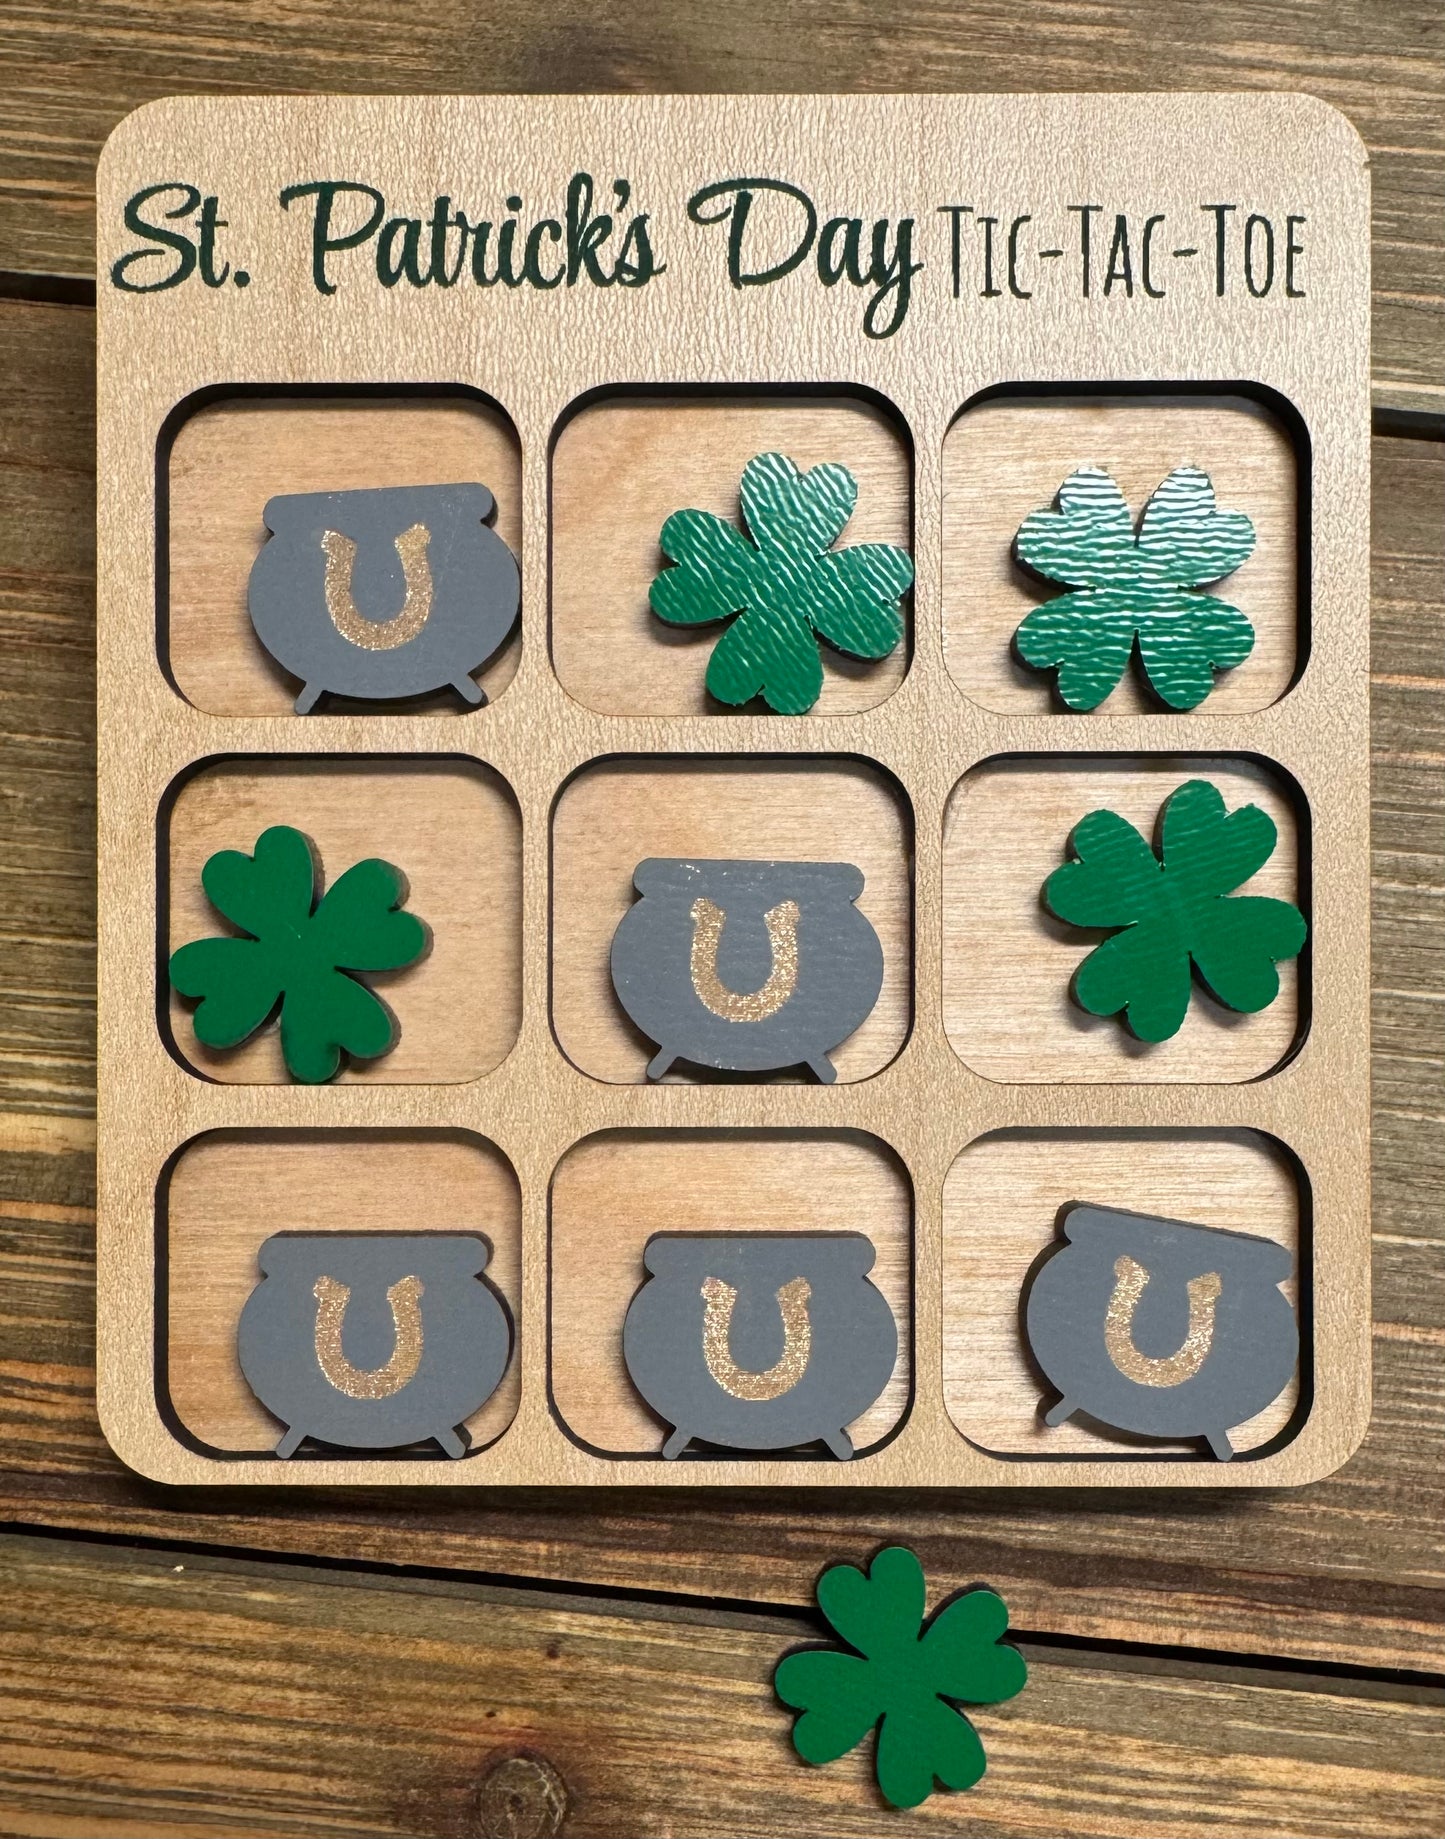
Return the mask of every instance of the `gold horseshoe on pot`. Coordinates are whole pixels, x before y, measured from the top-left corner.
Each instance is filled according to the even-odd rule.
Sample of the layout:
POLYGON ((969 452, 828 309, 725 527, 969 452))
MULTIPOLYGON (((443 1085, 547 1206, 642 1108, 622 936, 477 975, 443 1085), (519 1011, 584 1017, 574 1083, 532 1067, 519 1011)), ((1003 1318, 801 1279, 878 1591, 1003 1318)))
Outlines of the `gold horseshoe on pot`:
POLYGON ((689 910, 694 926, 690 955, 690 979, 700 1001, 713 1014, 728 1022, 757 1022, 775 1015, 793 996, 798 976, 797 930, 800 909, 793 900, 784 901, 763 915, 773 958, 768 977, 755 992, 738 994, 722 983, 716 965, 726 914, 707 897, 699 897, 689 910))
POLYGON ((393 1320, 394 1348, 388 1361, 375 1369, 362 1369, 350 1364, 342 1350, 342 1325, 351 1294, 349 1286, 327 1275, 318 1277, 312 1289, 318 1304, 315 1331, 315 1352, 321 1372, 334 1388, 352 1399, 379 1400, 393 1396, 414 1378, 423 1352, 423 1333, 419 1300, 425 1288, 420 1277, 407 1275, 389 1287, 386 1294, 393 1320))
POLYGON ((343 638, 366 651, 385 651, 397 648, 414 638, 426 624, 433 605, 433 583, 428 559, 429 529, 417 522, 396 536, 393 543, 401 562, 406 595, 400 613, 392 619, 372 620, 358 611, 352 593, 352 574, 357 544, 337 530, 326 529, 320 541, 325 554, 324 592, 327 609, 334 627, 343 638))
POLYGON ((709 1275, 700 1287, 704 1299, 703 1346, 708 1371, 720 1388, 733 1397, 754 1403, 780 1397, 798 1385, 808 1365, 811 1349, 811 1328, 808 1306, 812 1288, 802 1276, 785 1283, 775 1294, 783 1320, 784 1344, 782 1355, 773 1366, 760 1373, 739 1367, 731 1357, 730 1332, 737 1291, 721 1279, 709 1275))
POLYGON ((1141 1355, 1133 1341, 1132 1324, 1136 1307, 1150 1279, 1147 1269, 1125 1254, 1114 1265, 1116 1282, 1105 1313, 1105 1344, 1110 1360, 1123 1375, 1141 1386, 1172 1389, 1197 1375, 1211 1351, 1215 1322, 1215 1306, 1221 1290, 1221 1278, 1212 1271, 1188 1281, 1188 1321, 1185 1337, 1175 1353, 1164 1358, 1141 1355))

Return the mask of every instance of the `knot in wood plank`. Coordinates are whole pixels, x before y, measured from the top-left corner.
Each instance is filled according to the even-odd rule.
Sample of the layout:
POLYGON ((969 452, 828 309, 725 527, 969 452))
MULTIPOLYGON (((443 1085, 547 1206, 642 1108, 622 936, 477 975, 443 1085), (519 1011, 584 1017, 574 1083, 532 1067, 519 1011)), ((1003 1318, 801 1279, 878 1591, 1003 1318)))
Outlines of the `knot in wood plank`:
POLYGON ((477 1839, 551 1839, 559 1833, 568 1812, 569 1800, 564 1780, 546 1758, 533 1752, 519 1752, 496 1760, 483 1776, 477 1793, 477 1839))

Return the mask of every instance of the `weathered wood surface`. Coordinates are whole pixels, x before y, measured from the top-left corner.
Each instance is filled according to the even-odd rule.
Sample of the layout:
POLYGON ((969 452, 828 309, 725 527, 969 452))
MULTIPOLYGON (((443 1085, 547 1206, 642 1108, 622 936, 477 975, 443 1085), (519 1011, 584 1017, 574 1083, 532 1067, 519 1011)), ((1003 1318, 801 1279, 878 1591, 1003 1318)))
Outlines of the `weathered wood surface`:
MULTIPOLYGON (((166 1491, 135 1480, 105 1449, 93 1407, 93 321, 81 310, 0 303, 0 624, 11 658, 0 707, 0 1517, 62 1530, 429 1568, 431 1581, 28 1539, 0 1540, 0 1833, 93 1834, 551 1832, 560 1800, 529 1754, 559 1771, 572 1832, 875 1832, 909 1825, 958 1833, 1428 1835, 1445 1829, 1445 1695, 1433 1691, 1028 1645, 1033 1680, 1023 1699, 981 1715, 993 1771, 976 1793, 893 1819, 872 1795, 861 1756, 819 1773, 794 1762, 766 1680, 782 1648, 817 1631, 798 1615, 820 1564, 904 1536, 920 1549, 936 1591, 987 1576, 1028 1631, 1441 1673, 1445 1642, 1445 1130, 1445 691, 1441 662, 1445 444, 1375 441, 1375 1426, 1343 1474, 1296 1495, 1222 1497, 698 1499, 631 1494, 313 1498, 166 1491), (667 1609, 477 1586, 485 1573, 677 1595, 667 1609), (765 1617, 691 1608, 701 1595, 779 1606, 765 1617)), ((1376 402, 1390 407, 1445 408, 1443 23, 1433 0, 1216 1, 1161 17, 1145 0, 1101 0, 1087 8, 839 0, 826 11, 721 0, 702 17, 668 5, 501 8, 486 0, 290 5, 0 3, 0 292, 80 296, 93 266, 93 159, 114 122, 149 97, 188 90, 1307 88, 1347 111, 1370 146, 1376 188, 1376 402)))
POLYGON ((1021 1697, 974 1714, 991 1766, 967 1798, 938 1795, 910 1814, 891 1813, 869 1781, 869 1746, 822 1770, 799 1766, 788 1746, 789 1719, 770 1694, 771 1669, 786 1648, 826 1633, 815 1619, 625 1605, 467 1584, 378 1577, 25 1538, 0 1539, 0 1824, 7 1833, 207 1838, 211 1835, 555 1834, 865 1834, 1118 1835, 1427 1839, 1445 1824, 1445 1693, 1163 1660, 1060 1651, 1021 1640, 1031 1677, 1021 1697))
POLYGON ((76 7, 71 0, 5 0, 0 15, 0 271, 87 277, 93 272, 93 177, 96 154, 113 125, 132 108, 167 93, 326 92, 676 91, 1289 89, 1310 91, 1344 110, 1373 156, 1376 213, 1375 340, 1378 401, 1404 406, 1445 409, 1445 235, 1438 203, 1445 150, 1445 62, 1436 0, 1320 0, 1306 7, 1275 0, 1214 0, 1207 6, 1169 8, 1166 30, 1153 0, 1098 0, 1088 7, 1044 6, 1032 17, 1007 0, 974 0, 964 9, 911 0, 880 9, 872 0, 833 0, 824 13, 804 0, 784 0, 761 17, 749 0, 719 0, 701 17, 686 7, 549 0, 518 9, 492 0, 416 0, 404 7, 325 0, 299 8, 274 0, 238 7, 211 0, 180 0, 159 10, 131 0, 76 7))
POLYGON ((93 1412, 92 1176, 93 1014, 91 316, 78 308, 9 304, 0 316, 0 623, 15 663, 0 689, 0 936, 7 946, 0 975, 0 1200, 0 1516, 54 1527, 795 1605, 807 1601, 818 1566, 892 1536, 911 1539, 940 1587, 987 1577, 1008 1594, 1019 1624, 1035 1630, 1439 1672, 1445 1637, 1445 1275, 1438 1201, 1445 1161, 1440 1072, 1445 1059, 1445 952, 1439 918, 1445 885, 1445 692, 1439 661, 1445 497, 1445 444, 1383 439, 1375 443, 1376 1038, 1376 1417, 1364 1450, 1338 1477, 1310 1489, 1277 1495, 1036 1497, 843 1495, 826 1501, 532 1493, 488 1502, 445 1494, 419 1502, 341 1492, 311 1499, 160 1490, 132 1478, 106 1451, 93 1412))

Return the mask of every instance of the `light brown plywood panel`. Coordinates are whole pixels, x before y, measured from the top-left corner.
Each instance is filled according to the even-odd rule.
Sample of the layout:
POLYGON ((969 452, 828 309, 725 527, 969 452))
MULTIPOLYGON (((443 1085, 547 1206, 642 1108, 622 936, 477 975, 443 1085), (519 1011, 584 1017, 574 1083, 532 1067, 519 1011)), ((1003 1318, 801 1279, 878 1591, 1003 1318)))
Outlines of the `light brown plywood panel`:
MULTIPOLYGON (((363 979, 392 1010, 401 1031, 395 1049, 373 1062, 347 1062, 337 1077, 340 1083, 446 1083, 475 1079, 493 1070, 513 1047, 520 1020, 520 823, 515 803, 501 778, 475 761, 357 759, 326 764, 295 760, 209 765, 182 785, 168 821, 170 951, 195 938, 235 932, 210 905, 200 881, 204 863, 219 849, 253 852, 257 838, 271 825, 290 825, 308 835, 321 862, 320 886, 326 888, 357 861, 376 856, 402 870, 408 882, 406 906, 429 927, 431 948, 414 967, 363 979)), ((288 1083, 276 1019, 234 1050, 214 1050, 196 1040, 188 1004, 171 990, 169 1016, 172 1037, 185 1061, 207 1077, 229 1083, 288 1083)))
MULTIPOLYGON (((506 1299, 515 1326, 520 1305, 520 1200, 515 1173, 495 1146, 466 1132, 332 1132, 299 1133, 217 1133, 187 1145, 170 1172, 164 1207, 168 1316, 163 1383, 172 1408, 191 1436, 218 1450, 270 1453, 282 1434, 279 1425, 252 1395, 236 1359, 236 1328, 242 1308, 259 1280, 256 1255, 265 1238, 278 1231, 439 1231, 479 1233, 494 1249, 483 1275, 506 1299)), ((474 1447, 483 1447, 502 1433, 516 1412, 520 1386, 514 1331, 513 1358, 497 1390, 466 1423, 474 1447)))
POLYGON ((1040 894, 1051 871, 1072 858, 1067 839, 1084 816, 1103 807, 1116 812, 1153 842, 1160 808, 1180 785, 1201 778, 1218 787, 1230 812, 1249 803, 1265 811, 1277 826, 1274 854, 1241 891, 1296 902, 1300 899, 1296 813, 1278 778, 1248 762, 1163 756, 1115 762, 1078 757, 991 761, 973 770, 955 790, 948 807, 944 848, 944 1022, 954 1049, 971 1069, 993 1080, 1035 1082, 1218 1082, 1257 1079, 1281 1061, 1297 1035, 1300 1011, 1298 963, 1279 964, 1280 994, 1269 1008, 1251 1016, 1228 1010, 1196 981, 1188 1014, 1176 1035, 1158 1044, 1137 1040, 1120 1017, 1089 1015, 1070 996, 1071 977, 1102 936, 1062 922, 1045 908, 1040 894))
MULTIPOLYGON (((944 1189, 944 1387, 950 1414, 961 1433, 995 1454, 1069 1457, 1189 1456, 1210 1463, 1197 1444, 1173 1444, 1109 1434, 1074 1420, 1052 1428, 1043 1425, 1040 1409, 1058 1396, 1031 1365, 1021 1327, 1020 1303, 1030 1268, 1046 1249, 1061 1242, 1056 1227, 1061 1209, 1073 1202, 1087 1202, 1271 1238, 1299 1257, 1302 1206, 1295 1172, 1276 1146, 1254 1133, 1038 1132, 1005 1130, 971 1143, 949 1170, 944 1189)), ((1272 1404, 1230 1434, 1239 1455, 1264 1445, 1288 1423, 1299 1398, 1296 1380, 1272 1404)), ((1298 1283, 1290 1282, 1283 1292, 1297 1302, 1298 1283)))
MULTIPOLYGON (((884 980, 877 1004, 860 1028, 830 1055, 841 1082, 865 1079, 889 1063, 907 1036, 909 1026, 911 917, 909 812, 897 788, 875 769, 849 760, 689 762, 634 760, 590 767, 567 785, 557 805, 553 829, 552 1016, 558 1041, 577 1067, 611 1082, 641 1083, 654 1049, 629 1023, 612 989, 609 965, 611 937, 635 898, 631 879, 638 864, 649 857, 850 862, 864 872, 865 887, 855 906, 870 920, 884 947, 884 980)), ((669 1082, 719 1077, 683 1064, 665 1077, 669 1082)), ((794 1080, 813 1077, 801 1068, 776 1076, 794 1080)))
MULTIPOLYGON (((703 685, 708 659, 723 626, 671 627, 650 612, 647 589, 667 560, 658 545, 665 518, 683 507, 710 511, 743 530, 737 489, 746 464, 757 454, 782 451, 804 471, 823 462, 845 464, 859 485, 857 503, 840 543, 887 542, 912 550, 911 459, 906 437, 893 419, 872 405, 851 399, 640 400, 624 397, 588 406, 566 423, 552 456, 551 650, 556 673, 567 691, 590 709, 617 715, 697 715, 720 712, 703 685)), ((873 707, 894 692, 908 667, 908 635, 893 653, 879 662, 854 659, 823 645, 824 684, 816 712, 838 716, 873 707)))
MULTIPOLYGON (((168 461, 168 588, 162 628, 166 663, 181 694, 203 711, 232 717, 290 714, 301 686, 267 654, 253 630, 246 605, 250 570, 266 538, 261 512, 273 495, 396 486, 480 482, 492 491, 497 507, 492 528, 517 555, 522 531, 520 460, 515 433, 502 414, 480 402, 394 397, 383 400, 277 398, 220 401, 200 409, 180 425, 168 461)), ((499 696, 515 675, 521 646, 515 634, 476 677, 490 699, 499 696)), ((455 713, 462 704, 449 690, 425 699, 426 708, 455 713)))
POLYGON ((889 1302, 899 1334, 900 1357, 884 1394, 848 1428, 856 1449, 864 1452, 897 1424, 907 1407, 911 1386, 912 1207, 907 1176, 883 1143, 860 1133, 612 1133, 590 1138, 568 1152, 553 1179, 550 1203, 550 1380, 553 1403, 572 1435, 608 1453, 657 1453, 666 1431, 631 1386, 621 1357, 621 1332, 628 1305, 646 1277, 641 1258, 648 1239, 656 1232, 863 1231, 878 1252, 870 1279, 889 1302))
MULTIPOLYGON (((1032 607, 1067 590, 1064 585, 1040 581, 1019 565, 1011 554, 1014 536, 1026 516, 1051 507, 1064 478, 1081 466, 1101 467, 1115 477, 1137 523, 1150 496, 1176 466, 1194 466, 1210 474, 1219 510, 1244 511, 1255 525, 1255 548, 1242 567, 1208 590, 1243 611, 1255 630, 1254 648, 1240 666, 1215 674, 1214 687, 1196 712, 1202 716, 1263 710, 1285 692, 1295 671, 1301 618, 1297 574, 1298 459, 1283 424, 1259 404, 1218 395, 1191 398, 1019 399, 1004 395, 969 408, 951 427, 943 445, 943 597, 945 653, 951 675, 965 693, 992 711, 1043 714, 1059 709, 1054 672, 1036 672, 1012 653, 1013 634, 1032 607)), ((1135 655, 1120 683, 1099 706, 1100 713, 1144 713, 1164 708, 1149 691, 1135 655)))
MULTIPOLYGON (((519 1175, 523 1301, 518 1412, 510 1431, 462 1466, 335 1456, 264 1466, 268 1482, 489 1486, 1088 1486, 1229 1488, 1299 1482, 1331 1471, 1358 1443, 1368 1415, 1367 1124, 1367 197, 1358 139, 1320 104, 1289 97, 865 96, 230 99, 160 103, 115 135, 101 168, 102 274, 125 253, 124 208, 164 152, 173 171, 203 170, 246 236, 251 286, 100 295, 100 836, 99 1367, 105 1433, 133 1467, 170 1482, 257 1480, 261 1465, 204 1456, 174 1439, 155 1406, 154 1184, 178 1146, 213 1129, 467 1128, 499 1145, 519 1175), (1313 1409, 1289 1442, 1251 1465, 993 1457, 957 1432, 944 1399, 942 1201, 946 1172, 968 1142, 1002 1128, 1268 1132, 1297 1152, 1310 1184, 1317 1302, 1313 1409), (1309 658, 1291 691, 1265 707, 1168 717, 1126 707, 1086 716, 991 708, 961 693, 944 649, 944 445, 962 407, 996 385, 1205 387, 1249 377, 1294 405, 1311 444, 1309 658), (768 1457, 674 1463, 585 1449, 560 1426, 548 1396, 548 1185, 571 1145, 613 1131, 866 1132, 891 1146, 914 1195, 913 1403, 892 1436, 849 1465, 768 1457), (166 790, 200 760, 305 751, 334 755, 470 755, 505 778, 520 810, 520 1019, 514 1049, 488 1073, 447 1083, 356 1079, 321 1088, 202 1080, 165 1050, 148 966, 160 955, 154 839, 166 790), (222 386, 275 388, 278 351, 290 386, 470 387, 505 407, 518 439, 524 616, 515 681, 485 709, 428 708, 215 714, 177 696, 157 665, 155 450, 178 405, 222 386), (604 713, 559 682, 543 616, 562 511, 550 498, 552 444, 571 407, 623 388, 649 398, 734 390, 790 409, 848 389, 892 405, 912 453, 913 634, 908 673, 882 702, 787 720, 751 710, 604 713), (1131 1058, 1114 1021, 1083 1032, 1055 1008, 1032 1060, 1017 1041, 1058 999, 1087 940, 993 965, 989 1008, 1000 1071, 984 1073, 959 1048, 951 965, 980 956, 955 870, 960 786, 985 761, 1044 754, 1039 776, 1095 769, 1087 754, 1173 766, 1263 759, 1302 791, 1309 833, 1282 846, 1276 874, 1310 862, 1308 1031, 1290 1005, 1241 1021, 1201 1014, 1163 1054, 1131 1058), (867 877, 890 978, 875 1013, 839 1056, 839 1082, 642 1079, 649 1044, 631 1036, 609 990, 607 952, 638 859, 706 853, 857 861, 867 877), (313 286, 307 215, 277 211, 277 192, 306 172, 367 173, 396 210, 427 210, 443 190, 474 224, 515 192, 540 222, 565 172, 601 172, 605 148, 666 265, 647 285, 562 288, 386 285, 371 246, 335 252, 334 296, 313 286), (1200 194, 1253 200, 1269 186, 1310 225, 1309 287, 1298 296, 1214 293, 1207 268, 1179 263, 1163 300, 1085 294, 1068 262, 1027 301, 950 288, 950 199, 962 164, 984 189, 1065 233, 1081 169, 1091 192, 1197 232, 1200 194), (766 286, 729 285, 726 229, 688 216, 691 189, 732 171, 760 148, 820 209, 911 219, 917 260, 905 324, 869 338, 866 285, 801 264, 766 286), (701 813, 678 789, 714 794, 701 813)), ((1024 912, 1012 862, 1049 843, 1030 875, 1036 893, 1080 814, 1012 803, 991 812, 987 871, 1006 865, 1005 935, 1024 912)), ((613 678, 628 684, 699 656, 662 639, 613 678)), ((1075 457, 1049 450, 1039 465, 1054 486, 1075 457)))

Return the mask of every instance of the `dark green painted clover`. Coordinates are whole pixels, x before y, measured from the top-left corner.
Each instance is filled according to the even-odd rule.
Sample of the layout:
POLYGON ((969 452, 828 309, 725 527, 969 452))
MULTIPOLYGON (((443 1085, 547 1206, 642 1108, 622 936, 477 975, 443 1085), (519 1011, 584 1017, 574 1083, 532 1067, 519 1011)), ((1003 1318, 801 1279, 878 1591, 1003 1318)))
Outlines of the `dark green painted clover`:
POLYGON ((1306 942, 1306 920, 1295 906, 1275 898, 1232 894, 1270 858, 1278 837, 1268 813, 1250 804, 1226 814, 1223 796, 1213 785, 1196 779, 1176 789, 1161 811, 1158 854, 1131 824, 1107 808, 1088 814, 1068 839, 1076 859, 1052 872, 1042 894, 1052 912, 1075 927, 1119 929, 1086 957, 1074 977, 1073 994, 1083 1009, 1098 1016, 1122 1013, 1134 1035, 1147 1042, 1163 1041, 1179 1031, 1189 1006, 1194 971, 1224 1006, 1251 1014, 1272 1004, 1280 989, 1276 962, 1295 958, 1306 942))
POLYGON ((1071 710, 1092 710, 1118 685, 1136 645, 1148 683, 1163 702, 1176 710, 1193 709, 1212 691, 1215 669, 1235 668, 1249 656, 1255 632, 1244 612, 1214 595, 1196 591, 1238 569, 1255 548, 1254 526, 1244 513, 1218 511, 1210 477, 1188 465, 1173 470, 1149 499, 1136 535, 1127 503, 1112 476, 1096 467, 1078 469, 1060 486, 1056 510, 1041 510, 1027 517, 1014 537, 1016 558, 1039 576, 1073 589, 1034 608, 1015 632, 1014 646, 1022 661, 1038 670, 1058 669, 1058 695, 1071 710))
POLYGON ((899 600, 913 582, 913 564, 904 550, 882 542, 832 548, 854 511, 857 481, 842 464, 821 464, 804 473, 783 454, 765 453, 747 463, 740 486, 740 505, 752 541, 716 514, 694 509, 676 511, 663 524, 659 545, 674 565, 655 576, 648 596, 654 613, 669 624, 694 625, 732 619, 713 650, 706 674, 706 688, 718 701, 737 706, 759 695, 779 714, 801 714, 815 705, 824 684, 818 637, 844 654, 877 660, 894 651, 905 631, 899 600))
POLYGON ((883 1796, 896 1807, 913 1807, 928 1797, 937 1782, 950 1789, 964 1790, 979 1780, 987 1765, 982 1743, 957 1703, 992 1704, 1014 1697, 1027 1683, 1022 1654, 1002 1641, 1009 1620, 1003 1600, 987 1589, 974 1589, 947 1602, 925 1623, 925 1578, 915 1553, 902 1546, 880 1550, 866 1573, 850 1565, 832 1566, 818 1580, 816 1600, 845 1647, 799 1649, 783 1657, 774 1674, 774 1688, 784 1703, 802 1712, 793 1725, 793 1744, 800 1757, 813 1764, 832 1762, 857 1746, 876 1725, 875 1776, 883 1796))
POLYGON ((405 880, 397 869, 378 859, 362 860, 345 872, 316 904, 318 872, 307 837, 289 826, 275 826, 259 836, 253 857, 232 849, 213 854, 204 865, 201 882, 214 908, 249 937, 209 937, 182 946, 170 957, 170 981, 182 996, 200 1000, 192 1021, 197 1039, 216 1050, 234 1047, 256 1032, 280 1006, 280 1038, 285 1063, 296 1080, 319 1084, 336 1074, 342 1052, 368 1060, 389 1051, 398 1039, 394 1019, 381 1001, 349 972, 379 972, 414 964, 427 947, 427 928, 412 914, 397 910, 406 896, 405 880))

